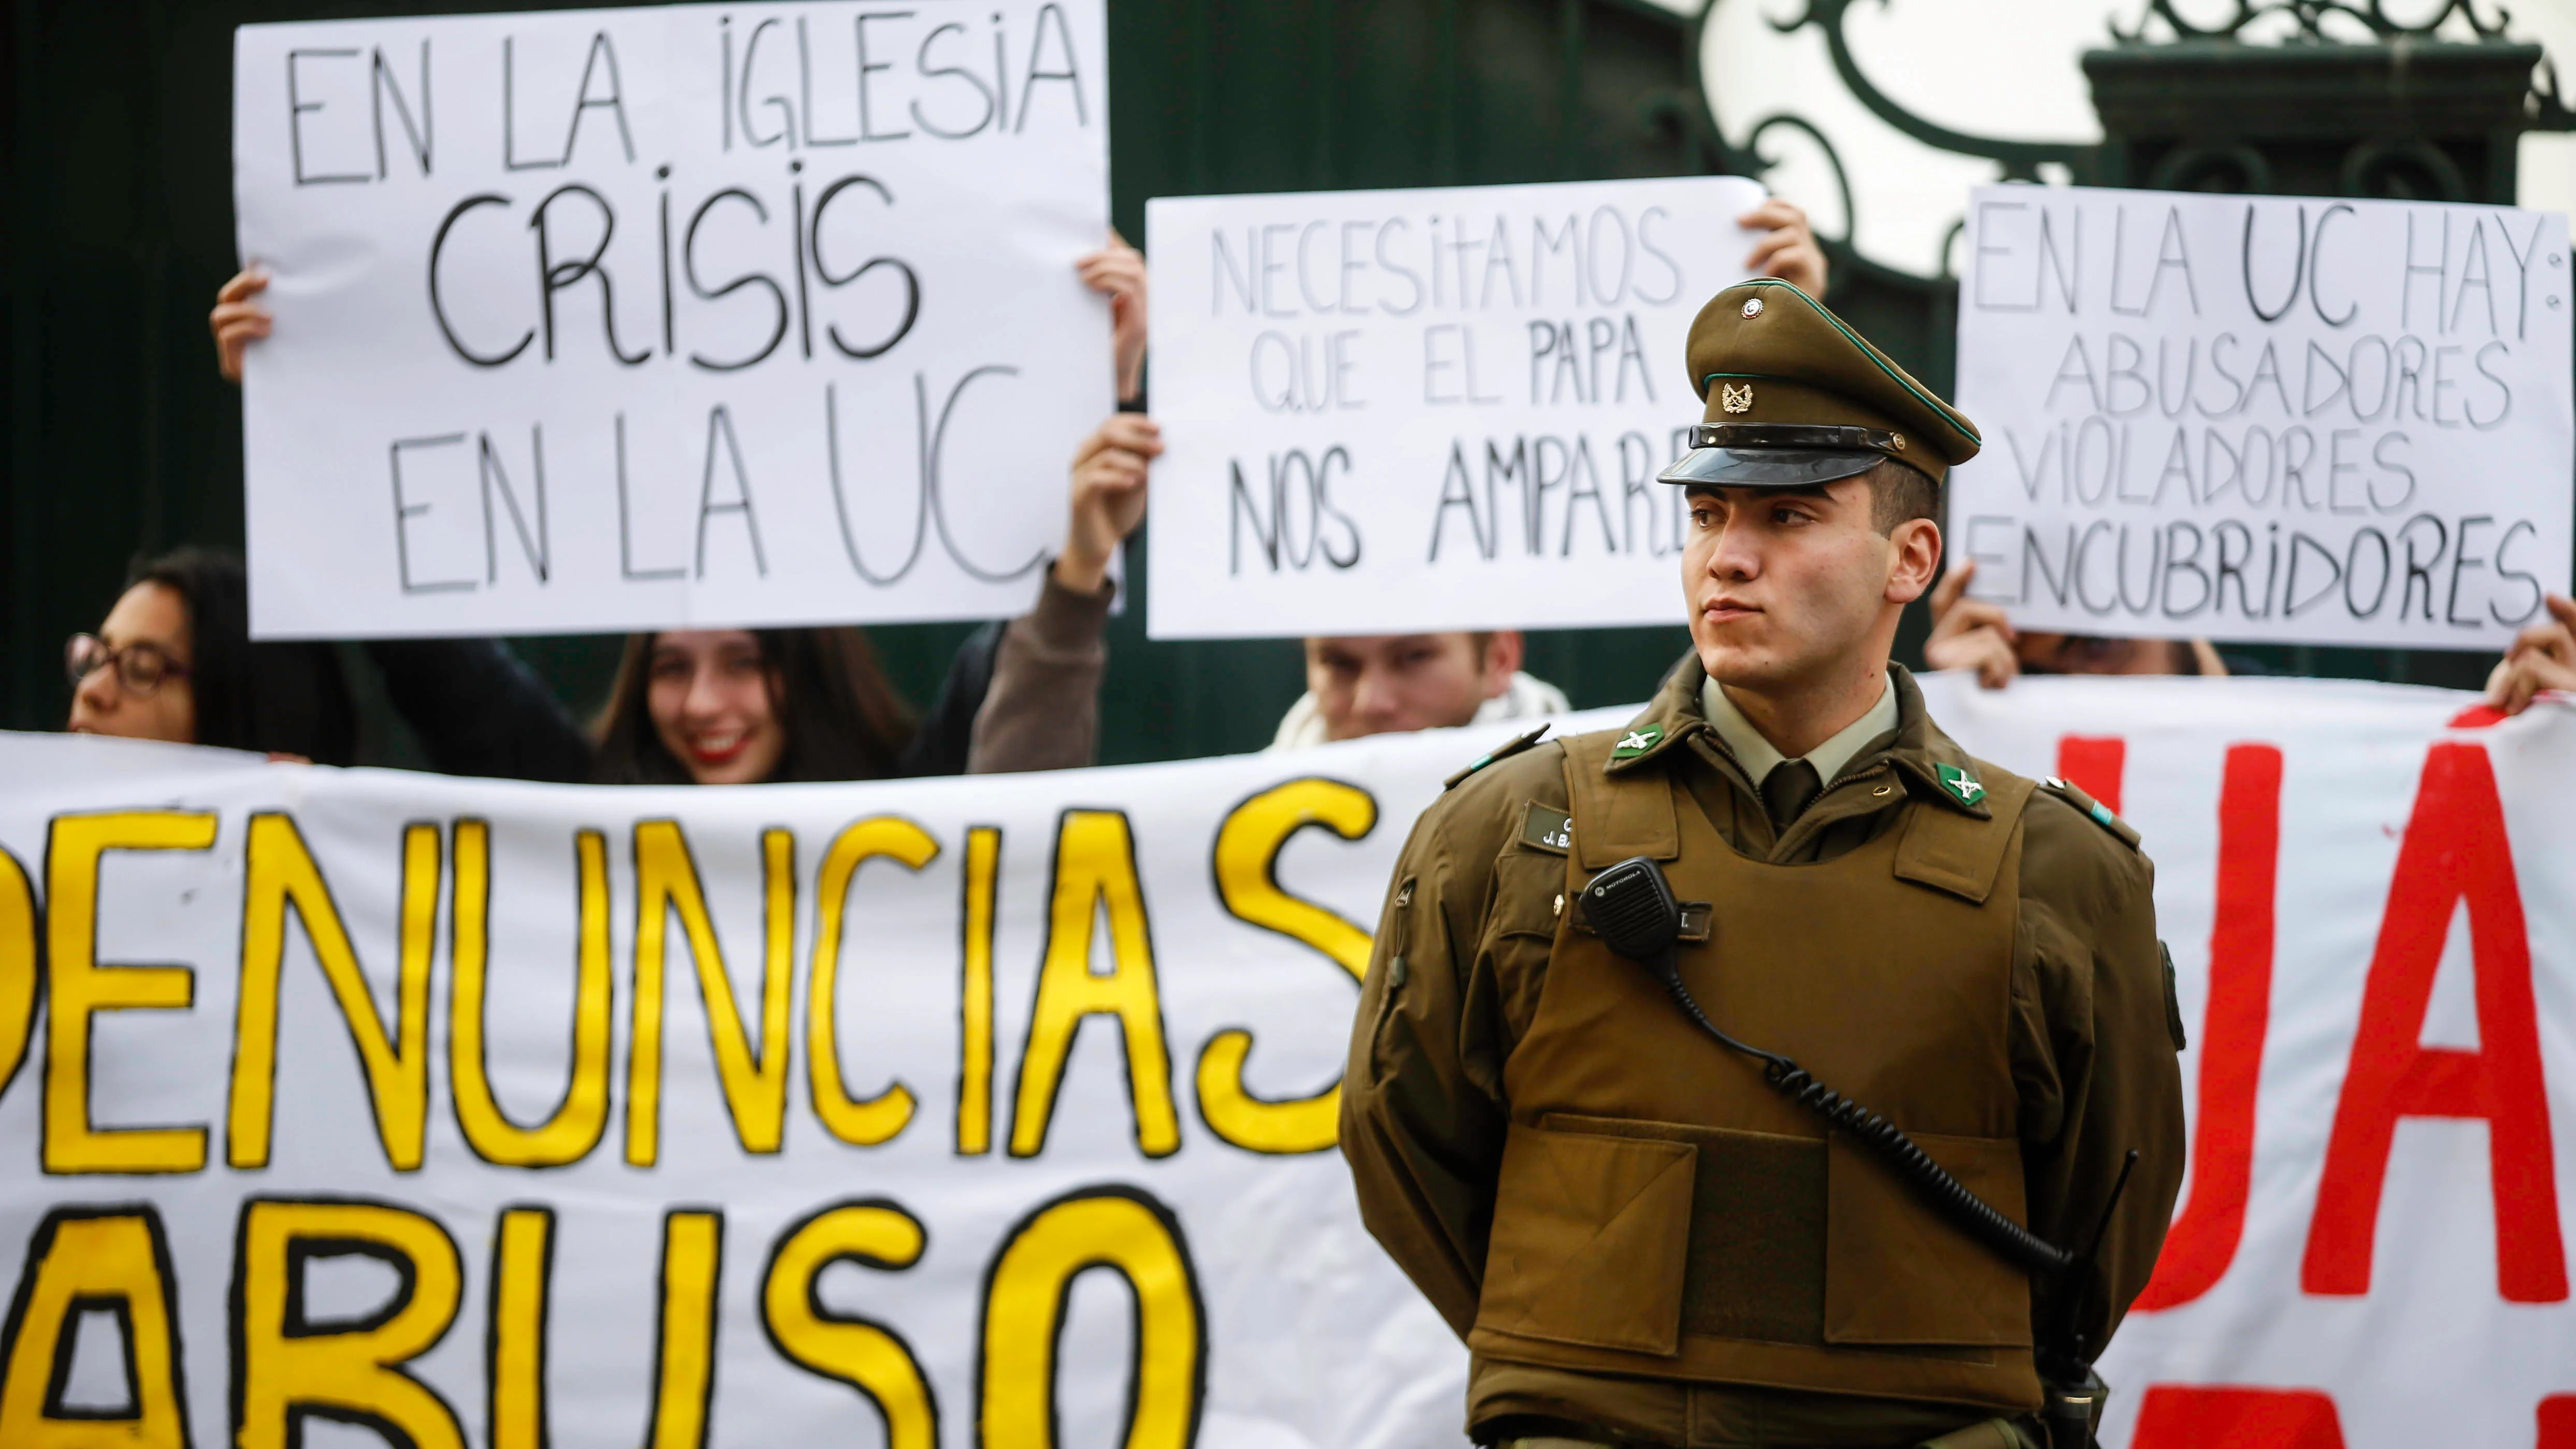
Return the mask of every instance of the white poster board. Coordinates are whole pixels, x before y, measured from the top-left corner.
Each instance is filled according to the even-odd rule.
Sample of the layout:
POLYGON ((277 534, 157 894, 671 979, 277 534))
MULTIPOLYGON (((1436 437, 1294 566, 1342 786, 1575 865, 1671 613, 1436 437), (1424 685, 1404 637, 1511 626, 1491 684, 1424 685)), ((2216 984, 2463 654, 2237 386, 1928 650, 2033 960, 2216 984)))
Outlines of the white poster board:
POLYGON ((269 271, 275 335, 249 348, 244 403, 253 629, 259 637, 419 635, 994 617, 1024 609, 1064 529, 1070 451, 1113 405, 1106 304, 1079 284, 1072 263, 1105 239, 1107 84, 1101 0, 999 0, 953 14, 840 4, 717 6, 246 26, 237 33, 234 149, 242 258, 269 271))
POLYGON ((1667 623, 1677 619, 1674 580, 1682 514, 1678 491, 1653 481, 1702 414, 1683 361, 1689 322, 1714 293, 1740 278, 1755 237, 1734 222, 1764 198, 1759 184, 1740 178, 1683 179, 1152 200, 1146 213, 1153 282, 1151 403, 1169 449, 1156 468, 1147 620, 1152 637, 1239 637, 1667 623))
POLYGON ((2499 207, 1997 186, 1972 193, 1959 317, 1958 404, 1985 436, 1985 451, 1951 475, 1949 557, 1976 561, 1974 595, 2006 605, 2017 627, 2084 633, 2491 651, 2543 613, 2542 592, 2569 588, 2576 424, 2571 422, 2571 315, 2576 313, 2566 217, 2499 207))

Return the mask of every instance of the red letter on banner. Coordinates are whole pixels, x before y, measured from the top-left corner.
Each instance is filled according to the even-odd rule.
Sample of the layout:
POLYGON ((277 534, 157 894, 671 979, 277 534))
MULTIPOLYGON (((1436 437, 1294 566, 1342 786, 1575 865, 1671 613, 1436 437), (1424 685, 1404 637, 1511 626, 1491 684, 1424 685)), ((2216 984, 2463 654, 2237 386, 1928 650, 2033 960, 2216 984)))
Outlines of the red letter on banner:
POLYGON ((2125 740, 2120 737, 2062 736, 2060 740, 2056 775, 2079 788, 2116 814, 2120 813, 2125 757, 2125 740))
POLYGON ((2576 1394, 2557 1394, 2541 1399, 2537 1409, 2538 1432, 2536 1449, 2576 1449, 2576 1394))
POLYGON ((2344 1449, 2335 1402, 2326 1394, 2311 1390, 2205 1386, 2155 1385, 2146 1390, 2131 1449, 2198 1449, 2219 1444, 2231 1449, 2344 1449))
POLYGON ((2282 752, 2274 746, 2242 743, 2227 750, 2220 806, 2215 916, 2211 939, 2209 997, 2202 1030, 2189 1199, 2170 1229, 2153 1276, 2134 1306, 2137 1311, 2157 1311, 2190 1302, 2209 1291, 2223 1276, 2241 1240, 2250 1185, 2258 1088, 2266 1034, 2273 962, 2282 752))
POLYGON ((2479 746, 2445 743, 2431 747, 2396 867, 2326 1158, 2302 1273, 2302 1287, 2311 1294, 2361 1294, 2368 1290, 2378 1213, 2395 1124, 2406 1115, 2487 1120, 2501 1295, 2510 1302, 2559 1302, 2568 1297, 2544 1078, 2538 1048, 2528 938, 2492 768, 2479 746), (2473 950, 2478 1050, 2421 1046, 2422 1027, 2449 923, 2465 899, 2473 950))

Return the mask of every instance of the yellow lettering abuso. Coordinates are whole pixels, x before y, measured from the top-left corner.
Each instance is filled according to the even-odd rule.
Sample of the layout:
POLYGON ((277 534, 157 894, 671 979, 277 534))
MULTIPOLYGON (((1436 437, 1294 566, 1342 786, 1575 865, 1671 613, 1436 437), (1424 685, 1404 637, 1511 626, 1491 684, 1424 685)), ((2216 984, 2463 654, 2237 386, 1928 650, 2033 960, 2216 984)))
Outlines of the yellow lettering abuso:
POLYGON ((57 1208, 37 1229, 23 1271, 6 1363, 0 1366, 0 1444, 15 1449, 180 1449, 189 1442, 173 1322, 174 1289, 166 1243, 157 1213, 147 1206, 123 1209, 57 1208), (84 1310, 115 1303, 122 1318, 124 1365, 134 1394, 130 1416, 55 1418, 45 1411, 54 1369, 69 1347, 63 1342, 84 1310))
POLYGON ((905 1270, 919 1260, 926 1238, 918 1220, 888 1201, 835 1205, 794 1226, 774 1251, 763 1285, 763 1309, 766 1332, 781 1355, 813 1373, 848 1384, 875 1404, 885 1420, 887 1449, 937 1449, 938 1431, 935 1400, 920 1366, 902 1337, 880 1323, 827 1313, 815 1292, 816 1280, 827 1267, 844 1260, 883 1270, 905 1270))
POLYGON ((416 1171, 423 1161, 427 1120, 429 993, 441 867, 439 830, 431 824, 410 824, 403 833, 395 1026, 388 1032, 332 894, 291 815, 265 811, 251 817, 245 851, 245 890, 240 987, 229 1111, 226 1160, 236 1169, 262 1169, 270 1161, 275 1102, 279 1005, 288 909, 295 911, 358 1051, 386 1159, 398 1171, 416 1171))
MULTIPOLYGON (((1276 860, 1289 839, 1308 826, 1324 826, 1346 841, 1364 838, 1376 824, 1377 804, 1366 790, 1330 779, 1308 777, 1261 792, 1232 810, 1219 829, 1213 852, 1214 874, 1224 906, 1236 918, 1307 945, 1344 968, 1356 982, 1364 977, 1373 938, 1367 931, 1327 909, 1286 892, 1276 881, 1276 860)), ((1211 1038, 1198 1061, 1196 1083, 1200 1112, 1212 1132, 1234 1146, 1268 1154, 1295 1154, 1325 1150, 1337 1140, 1339 1084, 1307 1098, 1274 1102, 1256 1098, 1244 1084, 1243 1071, 1254 1042, 1250 1030, 1229 1029, 1211 1038)))
POLYGON ((37 920, 31 884, 21 864, 5 850, 0 850, 0 1092, 4 1092, 23 1063, 32 1034, 38 970, 37 920))
POLYGON ((702 1449, 707 1439, 713 1378, 716 1296, 721 1267, 723 1218, 719 1212, 676 1209, 665 1216, 658 1354, 659 1375, 647 1449, 702 1449))
POLYGON ((1169 1156, 1180 1144, 1150 935, 1129 825, 1123 811, 1068 810, 1060 823, 1047 941, 1028 1038, 1021 1060, 1009 1152, 1016 1157, 1033 1156, 1042 1149, 1075 1032, 1088 1015, 1111 1015, 1122 1029, 1138 1147, 1148 1156, 1169 1156), (1109 922, 1112 968, 1103 975, 1092 971, 1094 930, 1104 908, 1109 922))
POLYGON ((236 1249, 233 1339, 236 1349, 236 1449, 289 1449, 301 1411, 316 1410, 343 1419, 374 1420, 388 1427, 385 1437, 421 1449, 467 1449, 455 1413, 436 1393, 401 1367, 439 1342, 455 1321, 462 1294, 461 1263, 456 1245, 433 1218, 395 1206, 363 1202, 256 1199, 244 1204, 236 1249), (294 1320, 291 1285, 300 1268, 299 1243, 325 1244, 335 1253, 361 1252, 397 1263, 405 1285, 393 1303, 358 1327, 338 1330, 294 1320))
POLYGON ((140 811, 58 816, 50 824, 46 868, 47 1044, 41 1157, 46 1174, 201 1172, 208 1158, 204 1127, 94 1129, 89 1112, 90 1050, 94 1013, 114 1010, 191 1008, 194 971, 181 965, 109 965, 96 961, 100 866, 106 852, 132 850, 207 850, 216 840, 217 816, 202 812, 140 811))
POLYGON ((546 1327, 554 1213, 543 1207, 512 1207, 500 1214, 494 1244, 491 1298, 489 1436, 490 1449, 546 1449, 546 1327))
POLYGON ((1132 1370, 1130 1427, 1123 1449, 1181 1449, 1192 1441, 1198 1417, 1205 1328, 1194 1273, 1175 1221, 1160 1205, 1130 1190, 1084 1189, 1041 1208, 1017 1229, 994 1263, 985 1305, 980 1443, 1024 1449, 1055 1449, 1055 1353, 1071 1279, 1089 1269, 1107 1266, 1124 1277, 1135 1296, 1137 1361, 1132 1370))
POLYGON ((549 1167, 577 1162, 588 1155, 604 1137, 610 1100, 612 993, 608 889, 604 836, 596 830, 580 830, 575 839, 579 888, 571 1069, 566 1093, 555 1113, 540 1126, 525 1129, 510 1121, 493 1095, 487 1066, 486 1034, 490 899, 489 828, 484 820, 458 820, 454 833, 455 875, 452 908, 453 979, 449 1020, 450 1072, 460 1128, 469 1147, 485 1162, 512 1167, 549 1167))
POLYGON ((968 829, 966 842, 962 953, 960 1064, 955 1149, 961 1155, 984 1155, 990 1152, 993 1120, 994 1032, 994 949, 998 871, 1002 833, 998 827, 976 826, 968 829))
POLYGON ((738 1140, 748 1153, 778 1152, 783 1138, 788 1067, 794 916, 793 834, 784 829, 767 830, 762 837, 767 918, 758 1048, 751 1043, 718 946, 694 860, 677 821, 640 821, 633 832, 638 896, 633 1015, 629 1053, 626 1159, 633 1166, 652 1166, 658 1158, 669 917, 677 912, 704 1001, 719 1079, 738 1140))
POLYGON ((837 1035, 837 990, 848 894, 859 867, 871 858, 890 858, 917 872, 929 863, 940 849, 936 840, 918 824, 900 817, 878 816, 845 827, 826 852, 818 880, 818 915, 807 1008, 809 1085, 816 1115, 836 1139, 854 1146, 873 1146, 892 1140, 910 1123, 916 1107, 914 1094, 899 1080, 869 1101, 853 1101, 842 1076, 837 1035))

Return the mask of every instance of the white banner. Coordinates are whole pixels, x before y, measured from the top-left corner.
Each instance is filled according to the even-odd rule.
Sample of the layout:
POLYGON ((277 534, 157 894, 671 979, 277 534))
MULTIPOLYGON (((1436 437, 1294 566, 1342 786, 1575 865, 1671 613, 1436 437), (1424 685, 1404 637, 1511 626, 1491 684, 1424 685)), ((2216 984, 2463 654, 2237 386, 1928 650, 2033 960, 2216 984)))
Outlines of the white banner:
POLYGON ((1958 405, 1984 432, 1984 452, 1952 475, 1952 555, 1975 561, 1974 595, 2007 605, 2017 626, 2085 633, 2451 649, 2495 650, 2543 612, 2542 592, 2568 590, 2576 487, 2576 402, 2571 402, 2571 322, 2576 302, 2565 216, 2486 206, 1993 186, 1971 193, 1959 322, 1958 405))
POLYGON ((1001 0, 952 15, 848 4, 713 6, 243 26, 236 41, 234 156, 241 256, 270 273, 275 336, 249 349, 245 387, 246 490, 254 630, 263 637, 537 632, 1009 616, 1026 608, 1066 524, 1066 461, 1113 404, 1106 303, 1081 287, 1072 264, 1107 235, 1107 77, 1101 0, 1001 0))
POLYGON ((1689 323, 1713 294, 1739 279, 1757 237, 1734 221, 1764 199, 1759 184, 1742 178, 1700 178, 1151 200, 1153 410, 1169 446, 1156 471, 1148 629, 1153 638, 1236 637, 1668 623, 1683 513, 1678 491, 1653 482, 1702 413, 1683 366, 1689 323))
MULTIPOLYGON (((1459 1444, 1465 1353, 1362 1231, 1330 1132, 1358 965, 1407 822, 1499 728, 1362 741, 1311 752, 1023 777, 717 790, 548 787, 264 764, 244 757, 76 738, 0 736, 0 1278, 16 1286, 0 1354, 0 1443, 121 1419, 145 1441, 278 1445, 305 1418, 389 1424, 423 1447, 592 1449, 774 1442, 1408 1449, 1459 1444)), ((1940 677, 1926 691, 1953 733, 2006 766, 2082 780, 2145 832, 2191 1034, 2192 1174, 2159 1278, 2107 1357, 2113 1445, 2523 1445, 2576 1395, 2566 1229, 2576 1165, 2576 709, 2554 702, 2500 725, 2436 690, 2266 680, 2039 680, 1987 695, 1940 677)))

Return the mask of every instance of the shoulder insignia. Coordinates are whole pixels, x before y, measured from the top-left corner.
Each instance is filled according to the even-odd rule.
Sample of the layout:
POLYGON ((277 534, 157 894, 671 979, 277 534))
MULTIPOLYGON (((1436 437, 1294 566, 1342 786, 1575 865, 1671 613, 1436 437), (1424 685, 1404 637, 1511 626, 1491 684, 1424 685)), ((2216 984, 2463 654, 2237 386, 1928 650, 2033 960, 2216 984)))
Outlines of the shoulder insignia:
POLYGON ((1660 725, 1646 724, 1624 732, 1610 756, 1613 761, 1633 758, 1646 753, 1662 740, 1664 732, 1660 725))
POLYGON ((2133 851, 2141 849, 2141 836, 2133 827, 2077 786, 2060 777, 2050 777, 2041 781, 2041 788, 2058 796, 2133 851))
POLYGON ((1546 723, 1509 741, 1477 759, 1445 779, 1443 786, 1444 792, 1453 789, 1475 773, 1497 762, 1522 752, 1537 744, 1550 728, 1546 723))
POLYGON ((1572 843, 1571 816, 1566 812, 1535 801, 1526 803, 1520 835, 1523 844, 1537 850, 1562 856, 1568 854, 1572 843))
POLYGON ((1935 762, 1936 775, 1942 787, 1962 804, 1974 805, 1980 802, 1986 794, 1986 788, 1969 770, 1947 763, 1935 762))

